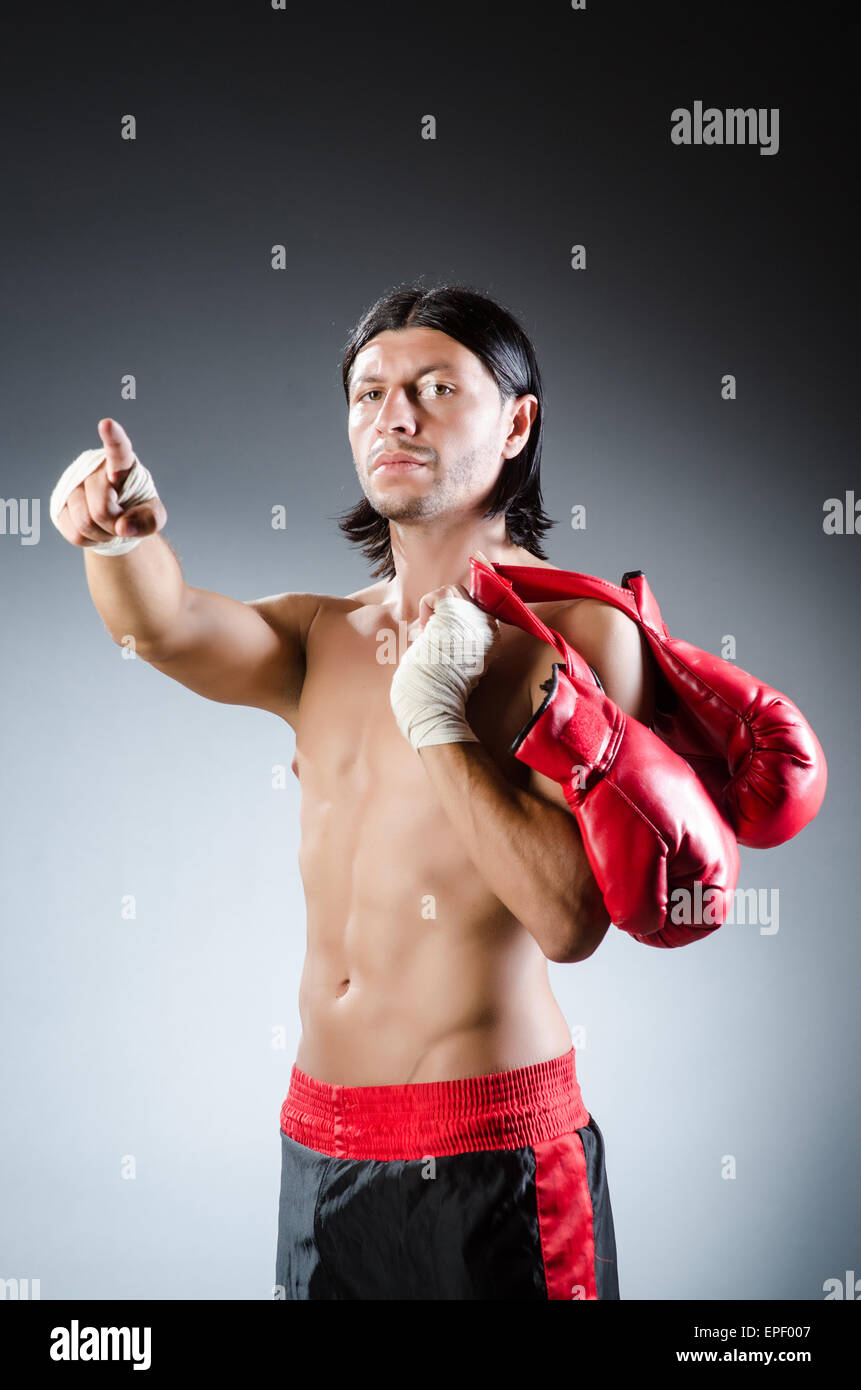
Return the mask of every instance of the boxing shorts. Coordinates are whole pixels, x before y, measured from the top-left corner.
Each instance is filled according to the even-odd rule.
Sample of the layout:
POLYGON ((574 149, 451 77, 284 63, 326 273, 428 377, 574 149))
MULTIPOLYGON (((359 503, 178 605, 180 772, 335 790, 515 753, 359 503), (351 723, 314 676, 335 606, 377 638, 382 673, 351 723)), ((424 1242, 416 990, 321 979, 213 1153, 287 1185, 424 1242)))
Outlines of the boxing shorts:
POLYGON ((320 1082, 293 1066, 280 1124, 282 1160, 274 1295, 276 1299, 553 1299, 619 1299, 615 1241, 601 1130, 583 1106, 572 1048, 566 1055, 522 1068, 456 1080, 395 1085, 345 1086, 320 1082))

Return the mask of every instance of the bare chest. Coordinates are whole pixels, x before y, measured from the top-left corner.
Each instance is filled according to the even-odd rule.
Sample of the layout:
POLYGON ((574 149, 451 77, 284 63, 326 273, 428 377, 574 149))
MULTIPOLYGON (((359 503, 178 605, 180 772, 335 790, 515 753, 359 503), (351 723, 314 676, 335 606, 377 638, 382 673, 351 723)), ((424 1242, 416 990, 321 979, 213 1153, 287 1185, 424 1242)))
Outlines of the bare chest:
MULTIPOLYGON (((352 795, 415 799, 416 791, 426 796, 429 785, 419 758, 397 727, 389 697, 392 676, 407 645, 405 629, 397 632, 391 622, 361 611, 326 615, 308 643, 306 672, 296 727, 296 772, 305 791, 326 800, 352 795)), ((474 731, 506 777, 518 785, 525 785, 529 771, 510 754, 510 744, 534 711, 531 692, 537 672, 549 673, 554 654, 549 646, 508 625, 502 625, 498 653, 470 696, 466 714, 474 731)), ((552 605, 536 605, 536 612, 552 605)))

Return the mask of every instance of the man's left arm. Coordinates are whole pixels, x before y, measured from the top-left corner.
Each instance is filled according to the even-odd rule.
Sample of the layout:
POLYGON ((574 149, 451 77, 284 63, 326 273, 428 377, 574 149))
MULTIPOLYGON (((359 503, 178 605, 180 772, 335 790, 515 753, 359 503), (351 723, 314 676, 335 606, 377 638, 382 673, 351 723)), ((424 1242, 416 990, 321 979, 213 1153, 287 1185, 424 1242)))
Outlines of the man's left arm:
MULTIPOLYGON (((559 784, 531 770, 528 789, 516 788, 505 778, 486 749, 474 740, 464 720, 464 738, 419 745, 420 756, 445 810, 486 884, 535 938, 549 960, 564 962, 582 961, 596 950, 611 924, 581 841, 580 831, 559 784)), ((608 696, 629 714, 647 721, 652 710, 651 665, 637 625, 610 605, 587 599, 561 606, 549 622, 596 669, 608 696)), ((537 660, 530 684, 533 712, 548 698, 540 685, 552 672, 554 652, 546 646, 537 660)))

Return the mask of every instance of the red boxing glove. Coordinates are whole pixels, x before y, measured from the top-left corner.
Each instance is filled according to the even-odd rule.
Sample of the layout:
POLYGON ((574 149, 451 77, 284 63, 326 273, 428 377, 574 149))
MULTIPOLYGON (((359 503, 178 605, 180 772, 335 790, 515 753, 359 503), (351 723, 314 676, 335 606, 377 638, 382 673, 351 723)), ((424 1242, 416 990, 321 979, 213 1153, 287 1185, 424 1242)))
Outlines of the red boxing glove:
MULTIPOLYGON (((724 923, 740 873, 737 837, 686 760, 642 724, 624 713, 600 688, 590 667, 566 641, 530 613, 529 629, 559 650, 564 662, 554 664, 553 676, 542 686, 548 696, 513 742, 511 750, 520 761, 560 784, 579 827, 584 848, 611 921, 643 944, 673 948, 705 937, 724 923)), ((507 608, 518 626, 526 626, 523 607, 500 578, 473 559, 471 567, 471 594, 477 605, 505 620, 507 608)))
POLYGON ((549 691, 546 700, 511 746, 516 758, 560 784, 579 825, 583 845, 612 922, 645 944, 673 948, 704 937, 721 925, 729 912, 740 869, 736 837, 687 762, 642 724, 627 715, 598 688, 586 663, 570 647, 567 665, 555 664, 553 677, 541 687, 549 691))
POLYGON ((621 586, 588 574, 542 568, 501 565, 492 570, 475 568, 472 578, 478 590, 510 622, 557 644, 525 604, 542 600, 593 597, 620 609, 638 624, 655 660, 658 681, 652 731, 692 767, 722 814, 728 819, 740 844, 758 849, 780 845, 800 832, 819 812, 827 786, 827 766, 821 744, 799 708, 785 695, 735 665, 669 634, 654 596, 642 571, 627 572, 621 586))
POLYGON ((725 812, 741 846, 760 849, 775 847, 796 836, 818 812, 826 792, 827 770, 825 758, 815 733, 790 698, 740 668, 684 641, 663 635, 660 650, 664 671, 683 694, 673 715, 656 715, 654 729, 688 760, 718 806, 725 812))

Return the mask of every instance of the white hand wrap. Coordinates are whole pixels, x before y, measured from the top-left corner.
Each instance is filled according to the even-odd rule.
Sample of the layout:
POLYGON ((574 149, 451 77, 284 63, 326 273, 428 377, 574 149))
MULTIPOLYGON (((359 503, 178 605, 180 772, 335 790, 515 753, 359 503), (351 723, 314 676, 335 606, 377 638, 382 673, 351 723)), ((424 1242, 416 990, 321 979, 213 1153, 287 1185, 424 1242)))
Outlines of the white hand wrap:
POLYGON ((438 602, 423 631, 403 655, 392 679, 390 699, 400 730, 415 748, 454 742, 479 742, 465 718, 465 705, 470 692, 483 674, 486 658, 498 631, 497 621, 463 596, 446 595, 438 602))
MULTIPOLYGON (((85 450, 67 467, 58 480, 51 495, 49 507, 52 522, 57 526, 60 513, 73 489, 84 481, 107 456, 104 448, 85 450)), ((118 493, 118 503, 125 511, 158 495, 149 470, 143 466, 135 454, 133 465, 118 493)), ((123 554, 135 547, 144 537, 116 537, 111 541, 92 545, 87 547, 96 553, 112 556, 123 554)))

